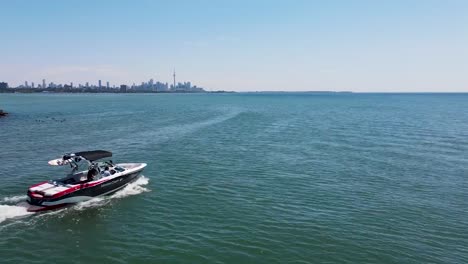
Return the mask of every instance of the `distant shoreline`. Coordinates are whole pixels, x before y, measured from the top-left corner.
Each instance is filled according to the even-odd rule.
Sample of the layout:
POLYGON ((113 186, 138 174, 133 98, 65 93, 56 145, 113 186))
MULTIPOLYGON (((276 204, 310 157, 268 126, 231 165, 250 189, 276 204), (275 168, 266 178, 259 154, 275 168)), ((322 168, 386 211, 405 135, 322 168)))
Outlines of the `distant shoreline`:
POLYGON ((73 91, 60 91, 32 89, 16 88, 9 88, 7 89, 0 89, 0 94, 4 93, 7 94, 377 94, 375 95, 382 94, 438 94, 468 94, 468 92, 365 92, 343 91, 226 91, 222 90, 216 91, 147 91, 129 91, 123 92, 118 90, 114 91, 79 91, 81 90, 73 91))
POLYGON ((121 91, 116 89, 108 90, 96 90, 88 89, 84 90, 74 89, 42 89, 20 88, 8 88, 6 89, 0 89, 0 93, 45 93, 43 94, 52 93, 58 94, 65 93, 73 94, 78 93, 109 93, 113 94, 124 93, 128 94, 137 93, 153 93, 176 94, 195 94, 218 93, 250 93, 254 94, 265 93, 302 93, 321 94, 354 93, 350 91, 227 91, 223 90, 213 91, 161 91, 133 90, 121 91))
POLYGON ((36 89, 14 88, 4 89, 0 90, 0 93, 6 93, 37 94, 81 94, 79 93, 88 94, 141 94, 146 93, 146 94, 150 93, 165 94, 193 94, 216 93, 236 93, 231 91, 144 91, 132 90, 128 91, 112 90, 90 90, 92 89, 86 90, 77 90, 79 89, 74 90, 70 89, 64 90, 42 89, 36 89))

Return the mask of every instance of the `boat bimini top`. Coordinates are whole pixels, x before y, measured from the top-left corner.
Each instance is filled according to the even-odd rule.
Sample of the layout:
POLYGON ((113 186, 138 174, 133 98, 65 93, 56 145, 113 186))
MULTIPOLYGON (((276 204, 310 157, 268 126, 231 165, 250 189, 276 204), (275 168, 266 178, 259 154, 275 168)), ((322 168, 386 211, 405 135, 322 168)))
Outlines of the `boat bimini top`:
POLYGON ((86 151, 73 153, 69 153, 65 154, 62 158, 55 159, 48 162, 49 165, 56 166, 71 165, 72 167, 82 160, 87 161, 90 166, 94 161, 105 158, 112 157, 112 153, 110 151, 100 150, 95 150, 93 151, 86 151))

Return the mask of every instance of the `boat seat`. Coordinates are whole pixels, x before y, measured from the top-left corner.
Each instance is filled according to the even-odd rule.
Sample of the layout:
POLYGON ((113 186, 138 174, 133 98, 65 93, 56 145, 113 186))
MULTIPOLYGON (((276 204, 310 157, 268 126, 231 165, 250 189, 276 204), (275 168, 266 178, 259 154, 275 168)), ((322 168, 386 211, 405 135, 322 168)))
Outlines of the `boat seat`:
POLYGON ((86 176, 83 174, 81 173, 77 175, 74 177, 74 179, 76 182, 80 182, 86 180, 86 176))
POLYGON ((86 176, 83 172, 76 174, 63 181, 64 184, 75 184, 86 180, 86 176))

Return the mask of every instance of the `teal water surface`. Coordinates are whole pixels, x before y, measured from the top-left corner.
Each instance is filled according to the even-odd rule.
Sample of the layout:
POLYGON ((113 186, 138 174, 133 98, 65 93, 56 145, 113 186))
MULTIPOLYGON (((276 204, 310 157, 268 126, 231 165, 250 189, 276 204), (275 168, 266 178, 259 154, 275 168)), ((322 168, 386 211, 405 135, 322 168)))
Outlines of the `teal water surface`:
POLYGON ((108 94, 0 94, 0 107, 12 114, 0 121, 0 263, 468 263, 468 95, 458 94, 108 94), (44 214, 27 214, 17 203, 23 201, 28 186, 43 180, 61 176, 65 170, 47 166, 47 161, 64 153, 93 149, 113 150, 115 162, 147 162, 144 177, 124 190, 114 195, 44 214))

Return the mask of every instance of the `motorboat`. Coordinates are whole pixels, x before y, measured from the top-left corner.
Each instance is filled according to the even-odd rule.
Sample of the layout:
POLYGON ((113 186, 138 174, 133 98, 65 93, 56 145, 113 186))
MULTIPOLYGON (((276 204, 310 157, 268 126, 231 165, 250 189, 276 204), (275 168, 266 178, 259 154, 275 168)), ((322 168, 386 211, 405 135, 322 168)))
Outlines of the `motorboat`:
POLYGON ((48 164, 54 166, 65 166, 69 165, 72 171, 62 178, 43 182, 30 186, 27 193, 27 210, 33 212, 53 209, 80 202, 89 200, 95 197, 111 194, 121 189, 138 178, 143 170, 148 165, 145 163, 121 163, 115 164, 109 159, 112 155, 111 151, 99 150, 71 153, 67 153, 60 158, 48 161, 48 164))

